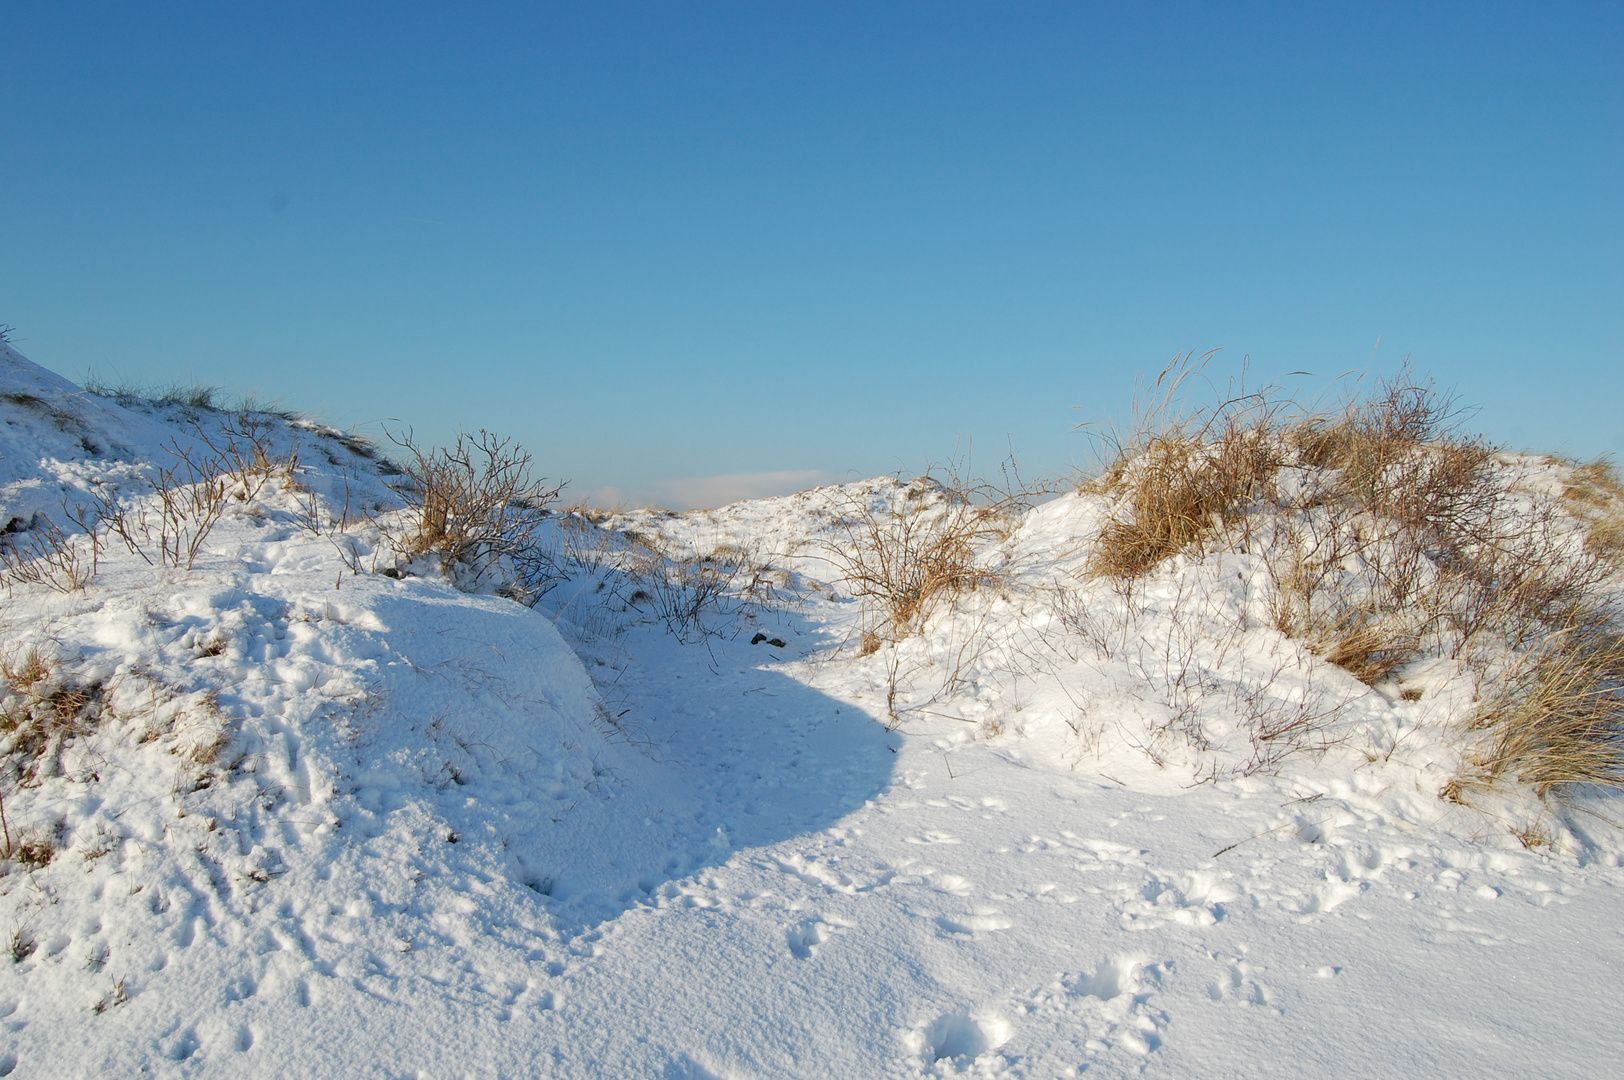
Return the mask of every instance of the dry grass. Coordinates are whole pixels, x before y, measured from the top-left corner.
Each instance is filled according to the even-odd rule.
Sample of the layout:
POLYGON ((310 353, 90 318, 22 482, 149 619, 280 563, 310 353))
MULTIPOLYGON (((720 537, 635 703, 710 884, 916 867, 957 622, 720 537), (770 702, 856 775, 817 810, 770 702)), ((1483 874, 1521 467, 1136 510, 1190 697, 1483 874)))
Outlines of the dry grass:
POLYGON ((1272 390, 1231 395, 1216 407, 1182 414, 1173 404, 1181 383, 1200 369, 1184 356, 1153 385, 1152 402, 1088 488, 1113 500, 1091 560, 1094 575, 1130 583, 1174 555, 1228 551, 1257 557, 1268 579, 1268 620, 1279 630, 1366 683, 1378 683, 1415 659, 1443 656, 1467 661, 1481 679, 1484 702, 1472 724, 1489 738, 1451 793, 1512 778, 1547 793, 1565 784, 1624 784, 1618 737, 1619 638, 1602 608, 1624 558, 1624 491, 1608 462, 1572 466, 1562 498, 1512 489, 1507 463, 1492 446, 1460 430, 1461 411, 1407 370, 1330 412, 1306 411, 1272 390))
POLYGON ((1184 384, 1199 373, 1209 355, 1196 360, 1186 354, 1165 368, 1154 383, 1136 393, 1133 424, 1127 434, 1113 433, 1104 437, 1109 462, 1103 473, 1086 487, 1111 496, 1118 502, 1096 545, 1091 568, 1096 575, 1120 578, 1139 577, 1176 553, 1204 553, 1215 538, 1242 519, 1254 502, 1271 494, 1281 455, 1272 425, 1279 406, 1265 393, 1236 392, 1216 407, 1181 414, 1178 407, 1184 384))
POLYGON ((100 685, 77 685, 62 676, 37 646, 19 655, 0 656, 0 737, 2 781, 29 784, 56 770, 64 741, 90 730, 101 716, 103 694, 100 685))
MULTIPOLYGON (((1514 590, 1457 587, 1472 578, 1505 580, 1514 561, 1503 557, 1526 536, 1494 534, 1491 512, 1500 494, 1491 477, 1492 448, 1456 432, 1453 404, 1405 372, 1332 413, 1306 413, 1272 390, 1233 394, 1217 407, 1180 416, 1170 404, 1179 384, 1195 370, 1187 356, 1162 376, 1156 405, 1141 417, 1136 434, 1115 444, 1115 456, 1093 487, 1116 500, 1090 561, 1096 575, 1127 579, 1147 573, 1173 554, 1224 550, 1262 555, 1271 580, 1271 620, 1276 628, 1370 683, 1419 655, 1442 621, 1485 620, 1484 598, 1517 599, 1524 611, 1539 607, 1534 594, 1555 585, 1547 576, 1520 582, 1514 590)), ((1553 564, 1523 549, 1521 565, 1553 564)), ((1457 628, 1460 641, 1471 636, 1476 626, 1457 628)), ((1551 537, 1541 536, 1548 557, 1551 537)))
POLYGON ((1578 785, 1624 786, 1624 636, 1603 620, 1595 619, 1554 634, 1522 657, 1495 682, 1473 716, 1472 727, 1486 733, 1486 742, 1470 756, 1468 769, 1447 794, 1459 798, 1462 789, 1486 788, 1508 779, 1532 786, 1540 795, 1578 785))
POLYGON ((87 393, 112 399, 124 407, 148 406, 152 407, 179 406, 196 410, 214 410, 220 397, 220 387, 211 385, 176 382, 155 386, 126 382, 110 383, 92 374, 83 378, 83 387, 87 393))
POLYGON ((1563 494, 1586 524, 1586 545, 1596 557, 1614 566, 1624 566, 1624 488, 1616 464, 1604 458, 1574 467, 1563 494))

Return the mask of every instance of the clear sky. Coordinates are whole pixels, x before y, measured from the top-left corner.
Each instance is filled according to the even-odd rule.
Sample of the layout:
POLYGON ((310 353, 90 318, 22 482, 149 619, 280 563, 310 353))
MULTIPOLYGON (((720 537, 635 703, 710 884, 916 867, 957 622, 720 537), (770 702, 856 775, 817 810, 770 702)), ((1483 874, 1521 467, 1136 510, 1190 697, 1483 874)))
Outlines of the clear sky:
POLYGON ((1075 421, 1123 417, 1137 372, 1154 372, 1177 351, 1223 347, 1216 369, 1227 374, 1247 355, 1257 376, 1392 369, 1404 356, 1481 408, 1477 426, 1503 443, 1591 456, 1624 448, 1624 4, 776 4, 101 4, 10 1, 0 7, 0 317, 24 354, 67 375, 151 383, 190 378, 281 401, 349 427, 394 416, 432 439, 480 425, 518 436, 572 493, 686 504, 926 465, 969 436, 984 464, 1014 445, 1028 469, 1059 471, 1089 454, 1075 421))

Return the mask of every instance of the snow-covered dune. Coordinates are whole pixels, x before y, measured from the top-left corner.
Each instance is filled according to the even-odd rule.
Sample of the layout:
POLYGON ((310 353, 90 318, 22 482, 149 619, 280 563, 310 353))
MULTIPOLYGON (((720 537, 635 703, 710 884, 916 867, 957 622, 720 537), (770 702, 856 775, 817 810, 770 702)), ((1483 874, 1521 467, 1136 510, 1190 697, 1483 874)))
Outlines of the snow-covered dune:
POLYGON ((934 494, 884 479, 683 515, 558 516, 550 535, 567 579, 532 608, 394 560, 385 529, 401 502, 364 444, 305 421, 90 395, 0 345, 0 523, 10 552, 92 554, 73 508, 121 508, 136 545, 106 532, 88 581, 13 580, 0 602, 5 860, 0 866, 0 1076, 1059 1077, 1606 1076, 1624 1052, 1604 1005, 1624 993, 1624 898, 1617 800, 1600 793, 1562 805, 1515 792, 1471 806, 1438 797, 1461 761, 1467 685, 1449 665, 1417 665, 1373 687, 1238 612, 1255 599, 1244 558, 1178 559, 1133 590, 1076 586, 1104 504, 1072 492, 1030 510, 982 553, 1000 582, 895 642, 870 641, 837 549, 855 507, 875 513, 934 494), (194 553, 163 557, 160 474, 239 442, 246 425, 267 453, 259 490, 234 489, 194 553), (1319 741, 1259 762, 1257 727, 1305 718, 1319 741), (719 580, 711 605, 683 606, 719 580))

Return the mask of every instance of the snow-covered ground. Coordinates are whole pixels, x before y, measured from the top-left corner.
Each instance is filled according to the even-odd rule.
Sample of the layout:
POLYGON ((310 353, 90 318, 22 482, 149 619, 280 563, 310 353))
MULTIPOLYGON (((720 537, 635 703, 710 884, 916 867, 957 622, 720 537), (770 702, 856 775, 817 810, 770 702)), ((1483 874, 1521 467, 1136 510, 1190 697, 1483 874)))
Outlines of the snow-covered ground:
MULTIPOLYGON (((1624 1052, 1609 1006, 1624 997, 1624 875, 1616 799, 1547 805, 1513 792, 1475 809, 1438 797, 1460 762, 1463 681, 1436 664, 1373 690, 1264 627, 1225 634, 1253 587, 1245 565, 1221 558, 1175 563, 1131 592, 1081 580, 1100 500, 1069 493, 1033 509, 994 551, 1005 580, 899 644, 864 648, 861 605, 839 579, 834 520, 853 504, 890 508, 919 493, 883 480, 696 513, 557 518, 548 538, 566 578, 535 606, 459 591, 434 573, 397 574, 379 526, 398 503, 364 446, 317 426, 262 416, 274 459, 299 458, 248 500, 235 490, 189 568, 105 538, 94 579, 78 592, 16 582, 0 603, 0 659, 7 664, 4 805, 8 862, 0 879, 0 1075, 29 1076, 1065 1077, 1613 1076, 1624 1052), (1247 722, 1323 716, 1324 747, 1257 769, 1247 722), (728 593, 684 620, 685 574, 704 555, 734 568, 728 593)), ((0 521, 16 544, 36 541, 99 491, 155 522, 153 471, 230 444, 230 413, 91 396, 0 345, 0 521)))

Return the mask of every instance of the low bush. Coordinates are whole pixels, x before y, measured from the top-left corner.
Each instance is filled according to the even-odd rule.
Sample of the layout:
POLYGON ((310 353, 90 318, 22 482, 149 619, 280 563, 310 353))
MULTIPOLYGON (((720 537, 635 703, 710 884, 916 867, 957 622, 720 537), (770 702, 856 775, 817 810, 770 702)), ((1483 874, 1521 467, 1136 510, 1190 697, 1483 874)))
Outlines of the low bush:
POLYGON ((1031 493, 1018 487, 1004 492, 978 488, 952 479, 946 484, 927 475, 898 486, 889 501, 856 494, 848 497, 824 546, 825 555, 841 572, 846 588, 868 605, 864 628, 866 652, 873 652, 881 639, 896 640, 917 633, 935 611, 978 589, 1004 581, 1007 574, 981 559, 985 546, 1008 536, 1017 520, 1016 511, 1025 506, 1031 493))
POLYGON ((98 567, 100 540, 92 522, 87 524, 86 535, 83 539, 68 534, 43 514, 36 514, 25 528, 9 529, 0 536, 0 578, 8 587, 18 584, 38 585, 63 593, 79 592, 85 589, 94 577, 98 567))
POLYGON ((408 506, 406 526, 385 529, 394 548, 405 556, 434 555, 457 582, 476 589, 499 576, 501 588, 522 601, 532 603, 559 580, 552 558, 540 541, 539 531, 563 488, 532 477, 532 456, 512 440, 481 430, 477 434, 461 433, 450 448, 429 449, 417 442, 410 431, 392 438, 408 455, 395 489, 408 506))

